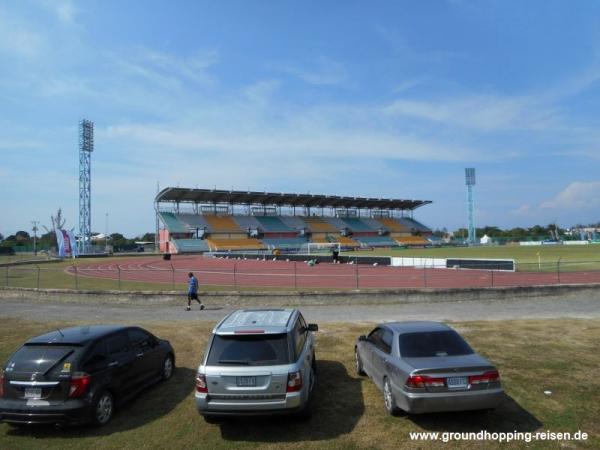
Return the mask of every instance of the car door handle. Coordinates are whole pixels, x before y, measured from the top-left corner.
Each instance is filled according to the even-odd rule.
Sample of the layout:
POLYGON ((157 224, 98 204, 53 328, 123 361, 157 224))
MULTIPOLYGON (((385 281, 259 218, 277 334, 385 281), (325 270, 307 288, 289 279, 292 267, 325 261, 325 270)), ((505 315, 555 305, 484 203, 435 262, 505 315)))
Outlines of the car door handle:
POLYGON ((136 356, 138 357, 142 357, 144 354, 142 351, 140 354, 139 352, 136 356))
POLYGON ((114 367, 119 365, 119 362, 118 361, 114 361, 110 363, 109 362, 108 367, 114 367))

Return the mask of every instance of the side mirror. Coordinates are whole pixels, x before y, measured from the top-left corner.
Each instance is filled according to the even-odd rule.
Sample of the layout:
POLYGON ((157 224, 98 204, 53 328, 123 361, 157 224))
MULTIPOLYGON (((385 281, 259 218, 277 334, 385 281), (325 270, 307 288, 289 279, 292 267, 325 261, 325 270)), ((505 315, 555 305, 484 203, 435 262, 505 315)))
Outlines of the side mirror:
POLYGON ((308 331, 314 332, 318 331, 318 325, 316 324, 308 324, 308 328, 307 326, 308 331))
POLYGON ((360 335, 358 339, 360 341, 367 341, 367 337, 364 335, 360 335))

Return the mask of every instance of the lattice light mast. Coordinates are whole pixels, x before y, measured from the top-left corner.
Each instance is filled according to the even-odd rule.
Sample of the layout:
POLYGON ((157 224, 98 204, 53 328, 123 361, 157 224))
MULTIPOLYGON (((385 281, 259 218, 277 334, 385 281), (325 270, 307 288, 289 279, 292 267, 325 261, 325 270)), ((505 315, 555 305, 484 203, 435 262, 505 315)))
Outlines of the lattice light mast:
POLYGON ((80 236, 79 247, 80 254, 87 254, 91 253, 91 156, 94 146, 94 123, 88 120, 82 119, 79 125, 79 232, 80 236))
POLYGON ((473 187, 476 183, 475 174, 475 168, 465 168, 465 178, 467 189, 467 201, 468 223, 468 238, 467 240, 469 244, 476 244, 476 236, 474 220, 474 212, 473 191, 473 187))

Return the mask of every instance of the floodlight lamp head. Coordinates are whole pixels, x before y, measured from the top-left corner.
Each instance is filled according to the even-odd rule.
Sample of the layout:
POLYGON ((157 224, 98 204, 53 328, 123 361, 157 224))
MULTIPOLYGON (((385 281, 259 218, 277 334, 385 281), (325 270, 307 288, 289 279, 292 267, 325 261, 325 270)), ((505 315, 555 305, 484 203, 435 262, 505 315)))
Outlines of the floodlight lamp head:
POLYGON ((465 171, 465 181, 467 186, 472 186, 476 184, 475 173, 475 169, 473 168, 466 168, 465 171))

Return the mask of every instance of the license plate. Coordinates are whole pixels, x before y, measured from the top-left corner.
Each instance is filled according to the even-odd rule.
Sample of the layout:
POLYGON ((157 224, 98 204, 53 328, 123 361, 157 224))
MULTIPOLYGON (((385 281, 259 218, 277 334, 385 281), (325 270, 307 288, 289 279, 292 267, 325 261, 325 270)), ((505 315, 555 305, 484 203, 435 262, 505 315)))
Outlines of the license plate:
POLYGON ((37 399, 41 398, 42 394, 42 389, 40 388, 25 388, 24 398, 31 399, 37 399))
POLYGON ((455 389, 466 388, 468 383, 467 381, 467 377, 450 377, 448 378, 447 379, 447 385, 449 389, 455 389))
POLYGON ((252 376, 238 376, 236 382, 237 382, 237 386, 242 387, 252 387, 256 386, 256 377, 252 376))

